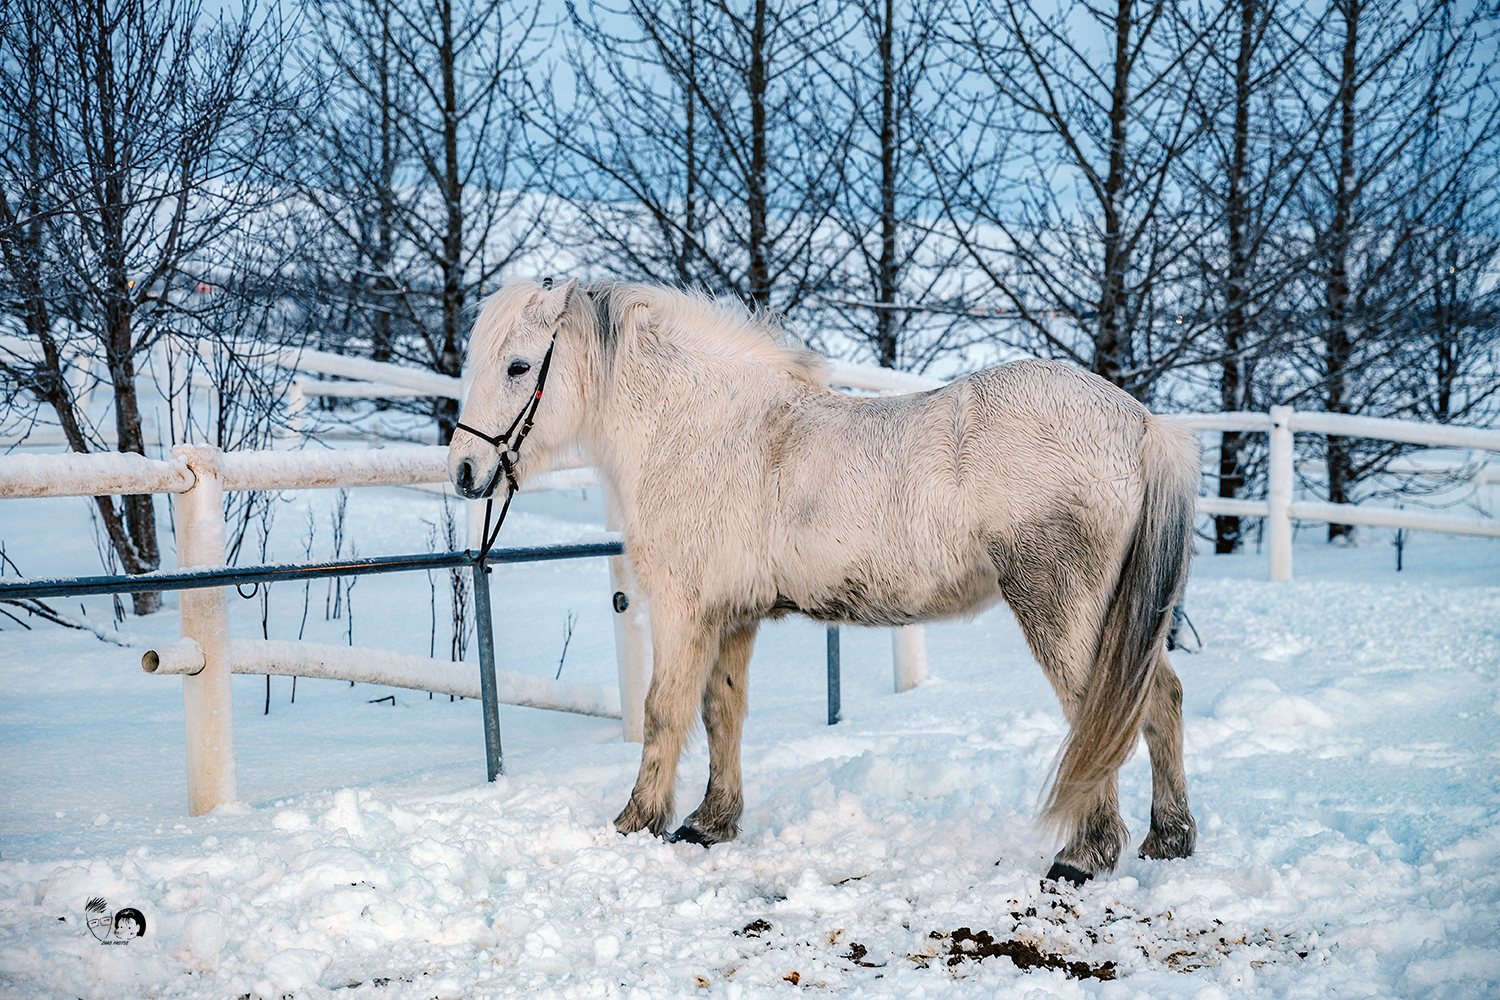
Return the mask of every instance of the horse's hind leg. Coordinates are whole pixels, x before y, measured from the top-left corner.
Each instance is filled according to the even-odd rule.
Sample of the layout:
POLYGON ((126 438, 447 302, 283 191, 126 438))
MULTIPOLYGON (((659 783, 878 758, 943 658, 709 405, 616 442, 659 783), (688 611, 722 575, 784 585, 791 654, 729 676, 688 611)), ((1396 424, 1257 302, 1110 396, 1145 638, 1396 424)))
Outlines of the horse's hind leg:
POLYGON ((1128 835, 1128 831, 1119 815, 1118 806, 1117 780, 1113 777, 1075 821, 1067 844, 1055 856, 1046 878, 1054 880, 1066 880, 1078 885, 1100 873, 1111 871, 1116 865, 1120 850, 1128 835))
POLYGON ((703 693, 708 671, 719 649, 718 632, 684 622, 669 621, 658 605, 654 627, 653 675, 645 703, 645 729, 640 770, 628 804, 615 821, 615 827, 622 835, 645 829, 658 836, 664 835, 673 816, 676 771, 685 739, 703 693))
POLYGON ((747 674, 757 626, 753 624, 726 633, 721 642, 719 656, 703 695, 702 709, 710 756, 710 773, 704 800, 672 836, 673 840, 707 845, 733 840, 744 807, 740 762, 741 738, 747 706, 747 674))
POLYGON ((1189 808, 1182 751, 1181 685, 1164 651, 1157 665, 1152 693, 1146 708, 1144 731, 1150 754, 1153 788, 1150 831, 1140 849, 1140 856, 1159 859, 1188 857, 1193 853, 1196 839, 1196 824, 1189 808))
MULTIPOLYGON (((1089 574, 1081 556, 1069 564, 1029 565, 1029 571, 1001 578, 1002 593, 1022 628, 1029 645, 1048 678, 1070 724, 1076 723, 1088 688, 1108 594, 1095 581, 1109 578, 1104 572, 1089 574)), ((1096 787, 1088 801, 1071 800, 1065 817, 1068 842, 1056 855, 1046 878, 1066 879, 1076 884, 1113 869, 1129 833, 1118 813, 1117 785, 1113 775, 1096 787)), ((1073 546, 1075 553, 1088 553, 1073 546)))

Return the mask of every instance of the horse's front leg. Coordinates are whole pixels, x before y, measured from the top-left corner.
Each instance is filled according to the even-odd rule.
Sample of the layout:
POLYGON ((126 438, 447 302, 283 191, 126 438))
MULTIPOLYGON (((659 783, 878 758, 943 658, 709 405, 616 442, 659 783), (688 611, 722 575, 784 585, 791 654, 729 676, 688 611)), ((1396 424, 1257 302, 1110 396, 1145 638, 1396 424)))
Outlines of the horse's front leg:
POLYGON ((741 738, 748 702, 747 693, 748 665, 759 623, 726 632, 721 641, 718 658, 703 694, 702 709, 710 756, 710 776, 703 801, 672 836, 673 840, 707 845, 732 840, 738 832, 738 822, 744 809, 740 760, 741 738))
POLYGON ((719 632, 697 624, 689 625, 663 614, 658 601, 653 620, 653 675, 645 703, 644 741, 639 774, 627 806, 615 820, 616 828, 622 835, 645 829, 658 836, 665 834, 673 816, 676 769, 689 727, 702 697, 709 670, 719 650, 719 632))

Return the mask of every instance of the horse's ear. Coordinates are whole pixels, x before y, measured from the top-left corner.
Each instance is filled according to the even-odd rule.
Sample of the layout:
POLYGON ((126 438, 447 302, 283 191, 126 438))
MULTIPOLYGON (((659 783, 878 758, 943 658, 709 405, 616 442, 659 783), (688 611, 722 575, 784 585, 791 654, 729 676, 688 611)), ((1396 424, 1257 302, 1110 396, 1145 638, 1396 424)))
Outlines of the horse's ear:
POLYGON ((542 293, 535 307, 538 318, 544 325, 551 326, 559 320, 567 308, 578 286, 577 278, 569 280, 561 286, 554 286, 542 293))

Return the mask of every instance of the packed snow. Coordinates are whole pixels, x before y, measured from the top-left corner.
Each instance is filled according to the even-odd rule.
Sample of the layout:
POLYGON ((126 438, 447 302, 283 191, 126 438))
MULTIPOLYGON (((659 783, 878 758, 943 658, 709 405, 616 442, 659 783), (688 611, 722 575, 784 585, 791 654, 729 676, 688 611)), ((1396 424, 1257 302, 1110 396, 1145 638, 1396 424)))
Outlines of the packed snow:
MULTIPOLYGON (((640 746, 622 742, 619 721, 501 706, 506 776, 487 785, 477 702, 319 679, 272 678, 269 715, 263 677, 234 677, 240 803, 187 817, 180 680, 143 673, 140 653, 178 637, 174 594, 159 615, 112 624, 110 597, 48 602, 128 647, 20 615, 31 630, 0 616, 0 998, 627 998, 800 996, 913 997, 1485 997, 1500 991, 1500 543, 1413 534, 1398 575, 1389 532, 1363 528, 1359 546, 1329 548, 1311 526, 1298 539, 1294 582, 1268 583, 1263 555, 1199 556, 1185 606, 1198 635, 1171 656, 1185 686, 1186 764, 1201 838, 1194 858, 1167 862, 1135 859, 1076 891, 1039 882, 1054 846, 1033 820, 1065 724, 1056 702, 1003 605, 968 621, 928 626, 930 679, 908 693, 892 694, 889 632, 843 630, 843 721, 826 726, 822 627, 798 619, 764 626, 754 658, 744 747, 747 809, 738 840, 708 849, 613 832, 636 772, 640 746), (88 924, 90 899, 143 914, 145 935, 107 948, 88 924)), ((615 684, 609 577, 602 559, 497 568, 493 585, 501 666, 585 684, 615 684)), ((447 579, 416 574, 359 579, 335 619, 326 583, 275 585, 269 593, 267 635, 448 656, 447 579)), ((0 505, 0 542, 27 576, 99 572, 85 499, 34 499, 0 505)), ((422 552, 444 501, 413 489, 350 491, 343 554, 422 552)), ((499 544, 569 541, 604 527, 597 491, 522 496, 499 544)), ((306 491, 277 503, 266 558, 308 559, 330 557, 332 491, 306 491)), ((1151 779, 1143 750, 1122 772, 1122 809, 1137 844, 1147 825, 1151 779)), ((708 770, 701 734, 684 758, 678 815, 695 806, 708 770)), ((261 599, 231 596, 233 636, 261 638, 261 599)), ((260 561, 253 526, 241 561, 260 561)))

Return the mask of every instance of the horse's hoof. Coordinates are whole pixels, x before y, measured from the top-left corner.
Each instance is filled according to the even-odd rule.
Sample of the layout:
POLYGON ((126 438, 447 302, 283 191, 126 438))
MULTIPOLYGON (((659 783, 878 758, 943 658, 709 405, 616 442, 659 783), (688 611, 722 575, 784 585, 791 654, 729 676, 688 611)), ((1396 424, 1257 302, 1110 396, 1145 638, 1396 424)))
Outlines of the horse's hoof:
POLYGON ((668 842, 675 843, 689 843, 708 848, 719 841, 693 827, 682 825, 667 838, 668 842))
POLYGON ((1193 854, 1196 842, 1196 825, 1190 814, 1185 821, 1172 824, 1153 824, 1139 851, 1139 858, 1161 860, 1189 857, 1193 854))
POLYGON ((670 815, 651 819, 631 801, 613 822, 618 833, 628 836, 633 833, 644 830, 658 837, 663 837, 670 815))
POLYGON ((1070 865, 1055 861, 1045 876, 1045 880, 1057 882, 1065 881, 1076 887, 1082 886, 1082 884, 1092 878, 1092 874, 1083 871, 1070 865))
POLYGON ((1166 837, 1160 838, 1150 837, 1141 846, 1137 856, 1144 860, 1170 860, 1190 857, 1193 853, 1192 838, 1174 837, 1166 837))

